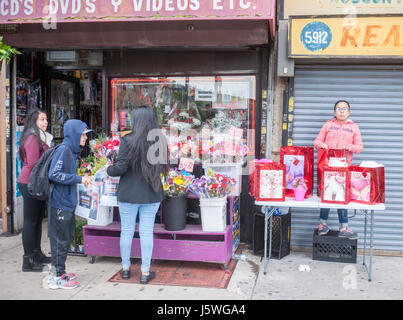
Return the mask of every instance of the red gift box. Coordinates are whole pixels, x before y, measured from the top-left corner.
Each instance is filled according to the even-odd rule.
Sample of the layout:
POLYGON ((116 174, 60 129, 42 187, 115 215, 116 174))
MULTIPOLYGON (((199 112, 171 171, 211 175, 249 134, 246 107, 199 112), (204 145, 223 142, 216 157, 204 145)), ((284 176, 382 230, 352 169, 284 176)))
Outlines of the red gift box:
POLYGON ((280 163, 273 162, 271 163, 257 163, 255 167, 255 199, 258 201, 285 201, 285 175, 286 169, 285 165, 280 163))
POLYGON ((321 187, 323 191, 321 194, 321 202, 327 203, 348 204, 350 201, 350 178, 349 169, 346 167, 334 167, 324 166, 322 171, 323 175, 321 183, 321 187))
POLYGON ((305 198, 312 196, 313 190, 313 175, 314 153, 314 147, 292 146, 285 146, 280 148, 280 162, 286 165, 286 182, 285 186, 286 190, 286 196, 294 197, 294 184, 296 178, 301 177, 307 180, 307 190, 305 196, 305 198))
POLYGON ((321 187, 322 183, 321 182, 323 174, 323 167, 328 165, 330 160, 332 160, 336 158, 342 160, 346 161, 346 157, 345 150, 337 149, 318 149, 317 160, 317 195, 320 196, 321 194, 321 187))
POLYGON ((382 166, 371 168, 373 167, 349 166, 350 173, 351 185, 351 201, 366 204, 370 204, 385 203, 385 186, 384 167, 382 166))

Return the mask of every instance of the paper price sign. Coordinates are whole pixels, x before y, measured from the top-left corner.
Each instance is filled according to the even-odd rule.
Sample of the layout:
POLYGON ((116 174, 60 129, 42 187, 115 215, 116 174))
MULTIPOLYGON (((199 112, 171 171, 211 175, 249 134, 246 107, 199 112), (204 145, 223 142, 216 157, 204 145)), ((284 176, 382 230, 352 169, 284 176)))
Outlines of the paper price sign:
POLYGON ((194 163, 194 159, 188 158, 181 158, 180 161, 179 165, 178 170, 184 170, 188 172, 193 172, 194 163))

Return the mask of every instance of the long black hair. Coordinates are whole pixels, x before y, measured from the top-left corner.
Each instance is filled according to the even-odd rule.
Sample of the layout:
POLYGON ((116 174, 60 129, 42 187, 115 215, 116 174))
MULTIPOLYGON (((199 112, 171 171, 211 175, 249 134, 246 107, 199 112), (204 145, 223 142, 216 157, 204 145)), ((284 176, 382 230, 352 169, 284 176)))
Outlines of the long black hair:
POLYGON ((131 114, 133 126, 132 131, 128 136, 129 149, 132 169, 135 171, 140 171, 147 184, 149 184, 156 193, 161 187, 161 174, 165 175, 169 170, 167 155, 167 143, 165 137, 160 129, 154 110, 150 107, 146 106, 140 106, 135 108, 134 108, 131 114), (158 136, 157 144, 161 147, 157 150, 163 153, 161 160, 155 163, 148 158, 150 149, 157 141, 148 141, 147 137, 152 129, 152 132, 158 136))
POLYGON ((23 130, 20 138, 19 149, 19 156, 21 161, 24 161, 24 144, 26 140, 29 136, 33 134, 36 138, 40 149, 40 153, 42 153, 43 149, 42 142, 41 144, 40 131, 41 129, 38 128, 36 123, 39 117, 39 115, 43 113, 46 114, 46 112, 38 108, 34 108, 36 109, 32 109, 27 113, 23 130))

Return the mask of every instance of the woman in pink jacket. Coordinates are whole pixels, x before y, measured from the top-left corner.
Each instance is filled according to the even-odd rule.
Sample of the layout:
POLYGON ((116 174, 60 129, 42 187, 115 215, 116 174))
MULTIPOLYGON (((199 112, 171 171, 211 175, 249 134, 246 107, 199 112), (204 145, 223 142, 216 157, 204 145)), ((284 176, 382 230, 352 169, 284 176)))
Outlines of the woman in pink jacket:
MULTIPOLYGON (((335 103, 334 110, 335 118, 326 122, 321 129, 318 136, 314 141, 315 148, 320 149, 341 149, 346 150, 346 156, 348 165, 351 165, 353 153, 359 153, 363 151, 362 137, 358 125, 349 119, 350 111, 350 106, 348 102, 344 100, 340 100, 335 103)), ((347 209, 337 209, 340 224, 339 233, 339 237, 346 237, 350 239, 358 239, 357 233, 348 228, 348 213, 347 209)), ((329 229, 327 225, 327 221, 330 209, 326 208, 320 208, 320 223, 318 227, 318 235, 324 235, 328 233, 329 229)))

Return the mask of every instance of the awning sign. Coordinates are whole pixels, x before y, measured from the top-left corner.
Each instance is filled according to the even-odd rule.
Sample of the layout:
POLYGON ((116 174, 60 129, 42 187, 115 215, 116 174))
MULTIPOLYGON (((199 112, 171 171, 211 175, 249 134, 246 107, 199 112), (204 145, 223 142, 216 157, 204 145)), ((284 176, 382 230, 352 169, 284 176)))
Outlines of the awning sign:
POLYGON ((326 57, 401 57, 403 56, 403 16, 388 16, 328 17, 290 17, 289 36, 289 57, 295 58, 326 57))
POLYGON ((0 23, 20 23, 27 22, 32 23, 52 19, 56 22, 87 21, 98 21, 103 20, 108 21, 183 20, 206 19, 210 20, 219 19, 230 19, 271 20, 275 18, 275 0, 156 0, 0 0, 0 23))
POLYGON ((284 19, 286 19, 290 16, 315 15, 315 16, 322 15, 335 15, 370 14, 403 14, 403 0, 302 0, 284 0, 284 19))

